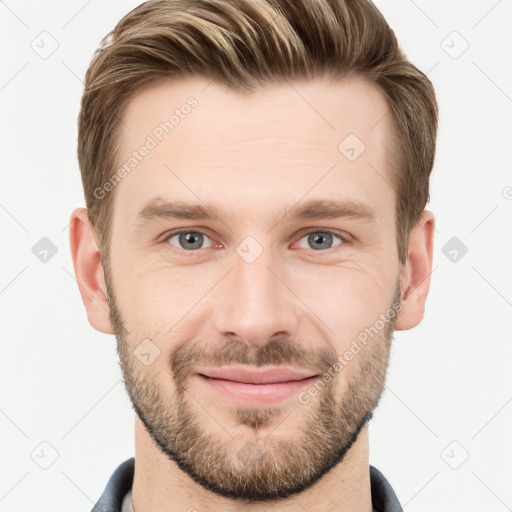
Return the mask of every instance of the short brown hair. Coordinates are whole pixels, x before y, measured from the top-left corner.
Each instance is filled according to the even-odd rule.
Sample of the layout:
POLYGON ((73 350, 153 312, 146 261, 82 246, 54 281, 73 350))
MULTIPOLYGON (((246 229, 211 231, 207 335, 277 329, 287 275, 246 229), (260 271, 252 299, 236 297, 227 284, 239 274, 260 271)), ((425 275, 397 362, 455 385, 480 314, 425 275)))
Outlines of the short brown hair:
POLYGON ((102 41, 87 72, 78 123, 78 157, 89 217, 98 235, 102 256, 108 263, 113 192, 98 200, 95 191, 109 180, 117 164, 117 136, 124 111, 135 94, 161 80, 193 76, 209 78, 240 92, 249 92, 261 85, 283 80, 308 79, 327 74, 336 77, 356 75, 376 85, 386 97, 391 116, 394 143, 393 184, 397 193, 396 212, 397 245, 400 263, 407 260, 409 232, 418 220, 429 198, 429 178, 434 161, 438 119, 438 109, 433 86, 428 77, 407 60, 386 20, 370 0, 149 0, 128 13, 102 41))

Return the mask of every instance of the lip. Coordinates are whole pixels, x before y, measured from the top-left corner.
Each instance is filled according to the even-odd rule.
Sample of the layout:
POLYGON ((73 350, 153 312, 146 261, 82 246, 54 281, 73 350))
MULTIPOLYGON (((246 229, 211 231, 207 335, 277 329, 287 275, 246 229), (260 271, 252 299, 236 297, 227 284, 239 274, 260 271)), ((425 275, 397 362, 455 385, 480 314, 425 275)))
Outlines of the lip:
POLYGON ((312 385, 319 376, 308 372, 291 369, 279 368, 268 370, 259 370, 253 371, 236 368, 220 368, 216 369, 209 369, 196 373, 195 377, 210 390, 228 400, 243 405, 268 405, 275 404, 298 394, 302 388, 312 385))
POLYGON ((282 383, 286 382, 302 380, 316 375, 312 372, 304 370, 299 370, 292 368, 280 367, 262 370, 260 369, 250 370, 246 368, 234 367, 223 367, 219 368, 206 369, 196 372, 207 377, 232 381, 241 383, 260 384, 282 383))

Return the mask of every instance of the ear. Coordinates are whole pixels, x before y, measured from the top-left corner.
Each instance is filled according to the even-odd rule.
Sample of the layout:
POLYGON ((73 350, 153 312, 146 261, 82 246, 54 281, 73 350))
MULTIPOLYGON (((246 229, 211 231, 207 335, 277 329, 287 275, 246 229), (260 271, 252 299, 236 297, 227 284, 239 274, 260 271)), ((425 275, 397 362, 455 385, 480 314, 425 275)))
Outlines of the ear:
POLYGON ((433 251, 433 243, 435 224, 435 219, 432 212, 424 210, 419 221, 411 231, 409 238, 408 259, 402 270, 401 277, 405 299, 402 296, 402 308, 396 320, 396 330, 408 330, 418 325, 423 319, 426 301, 430 285, 430 276, 432 271, 433 251))
POLYGON ((70 220, 70 245, 75 273, 83 303, 86 309, 89 323, 98 331, 108 334, 113 334, 110 319, 108 302, 106 297, 107 291, 95 230, 90 221, 86 208, 77 208, 72 212, 70 220))

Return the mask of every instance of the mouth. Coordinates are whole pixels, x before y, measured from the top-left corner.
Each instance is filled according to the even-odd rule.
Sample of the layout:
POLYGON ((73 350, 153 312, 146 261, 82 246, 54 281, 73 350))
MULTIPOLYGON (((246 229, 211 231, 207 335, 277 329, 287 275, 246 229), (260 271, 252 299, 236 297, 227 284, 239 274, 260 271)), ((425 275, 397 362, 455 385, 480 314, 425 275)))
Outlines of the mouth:
POLYGON ((311 372, 292 369, 278 368, 267 370, 250 370, 239 368, 218 368, 203 370, 195 374, 199 381, 210 390, 226 399, 247 405, 277 403, 297 395, 301 389, 314 383, 320 376, 311 372))
POLYGON ((256 369, 250 369, 239 367, 223 367, 219 368, 200 370, 199 374, 205 377, 230 381, 249 384, 272 384, 299 381, 316 376, 314 373, 306 370, 299 370, 291 368, 275 368, 262 370, 256 369))

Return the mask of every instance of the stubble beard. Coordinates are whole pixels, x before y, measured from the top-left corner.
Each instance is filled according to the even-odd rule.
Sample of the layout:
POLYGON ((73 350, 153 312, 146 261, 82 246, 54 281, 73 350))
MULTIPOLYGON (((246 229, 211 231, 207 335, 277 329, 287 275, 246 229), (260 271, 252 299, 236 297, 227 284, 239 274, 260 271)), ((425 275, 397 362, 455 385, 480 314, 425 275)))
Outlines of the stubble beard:
MULTIPOLYGON (((295 402, 290 413, 285 414, 283 407, 231 407, 228 411, 233 421, 225 425, 215 420, 218 411, 201 407, 186 388, 196 360, 211 366, 223 364, 265 364, 308 367, 300 362, 307 360, 310 367, 323 368, 321 375, 335 364, 338 355, 327 349, 312 354, 303 352, 301 347, 284 338, 252 350, 247 345, 230 341, 214 353, 198 352, 199 343, 185 343, 172 352, 169 375, 174 381, 176 391, 171 396, 162 392, 151 372, 151 367, 146 367, 134 357, 135 342, 130 342, 112 290, 109 286, 110 317, 117 341, 117 348, 125 385, 133 407, 148 433, 160 450, 195 482, 218 495, 245 502, 273 501, 294 495, 312 486, 334 467, 341 463, 377 407, 385 385, 390 348, 395 327, 395 316, 387 322, 380 337, 371 341, 356 356, 351 363, 359 366, 347 379, 345 391, 340 400, 336 399, 336 386, 339 377, 343 378, 343 367, 337 377, 322 383, 318 394, 306 405, 295 402), (293 437, 286 436, 286 424, 289 420, 293 437)), ((398 280, 392 304, 397 304, 400 296, 400 284, 398 280)))

